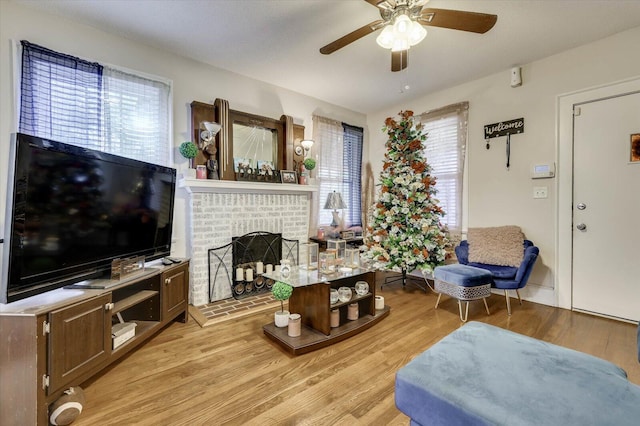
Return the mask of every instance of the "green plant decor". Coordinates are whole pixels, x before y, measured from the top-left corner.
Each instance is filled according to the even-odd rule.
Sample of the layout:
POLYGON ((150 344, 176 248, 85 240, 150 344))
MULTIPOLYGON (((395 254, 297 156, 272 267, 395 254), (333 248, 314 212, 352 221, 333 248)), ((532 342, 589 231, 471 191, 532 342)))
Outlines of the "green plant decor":
POLYGON ((305 168, 310 171, 314 169, 316 166, 316 160, 312 158, 306 158, 303 163, 305 168))
POLYGON ((273 297, 281 302, 281 311, 284 312, 284 301, 288 299, 291 295, 293 291, 293 287, 285 283, 280 281, 276 281, 273 286, 271 292, 272 290, 273 297))
POLYGON ((416 269, 432 273, 434 268, 445 261, 447 241, 446 227, 441 224, 440 219, 445 214, 436 198, 436 178, 431 175, 431 169, 424 156, 424 143, 428 136, 423 133, 421 124, 415 125, 412 111, 401 111, 399 122, 390 117, 386 119, 383 129, 387 134, 386 151, 380 176, 380 188, 376 202, 371 207, 369 225, 366 230, 364 241, 366 246, 363 257, 379 270, 405 271, 409 272, 416 269))
POLYGON ((192 159, 196 157, 198 152, 198 149, 194 142, 187 141, 182 143, 179 147, 179 151, 182 156, 187 159, 192 159))

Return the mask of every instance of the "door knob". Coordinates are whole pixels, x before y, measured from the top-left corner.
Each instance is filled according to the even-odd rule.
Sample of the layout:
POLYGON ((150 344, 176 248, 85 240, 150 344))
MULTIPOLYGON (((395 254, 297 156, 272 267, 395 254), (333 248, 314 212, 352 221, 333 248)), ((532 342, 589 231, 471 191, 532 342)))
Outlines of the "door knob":
POLYGON ((581 231, 587 230, 585 229, 587 228, 586 225, 584 223, 580 223, 578 224, 577 224, 576 228, 581 231))
POLYGON ((577 204, 577 209, 580 210, 585 210, 586 208, 586 204, 582 203, 578 203, 580 204, 577 204))

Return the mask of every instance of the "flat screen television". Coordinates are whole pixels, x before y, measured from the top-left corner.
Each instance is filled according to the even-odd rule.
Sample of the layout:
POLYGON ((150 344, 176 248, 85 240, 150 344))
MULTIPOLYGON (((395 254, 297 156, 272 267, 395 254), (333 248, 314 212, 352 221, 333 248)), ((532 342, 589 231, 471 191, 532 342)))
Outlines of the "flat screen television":
POLYGON ((83 280, 108 275, 113 259, 144 255, 147 261, 170 255, 176 178, 176 169, 121 157, 94 150, 18 133, 12 148, 13 188, 7 187, 8 196, 4 250, 2 286, 0 290, 0 303, 8 303, 83 280))

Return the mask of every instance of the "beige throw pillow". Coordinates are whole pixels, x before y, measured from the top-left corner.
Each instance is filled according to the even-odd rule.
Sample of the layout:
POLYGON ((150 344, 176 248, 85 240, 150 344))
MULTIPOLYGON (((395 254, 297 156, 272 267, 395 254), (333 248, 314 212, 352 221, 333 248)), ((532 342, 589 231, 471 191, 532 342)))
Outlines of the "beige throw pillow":
POLYGON ((500 226, 502 227, 472 228, 468 229, 467 239, 469 246, 469 262, 496 265, 518 267, 522 263, 524 252, 523 244, 524 240, 524 235, 519 226, 500 226))

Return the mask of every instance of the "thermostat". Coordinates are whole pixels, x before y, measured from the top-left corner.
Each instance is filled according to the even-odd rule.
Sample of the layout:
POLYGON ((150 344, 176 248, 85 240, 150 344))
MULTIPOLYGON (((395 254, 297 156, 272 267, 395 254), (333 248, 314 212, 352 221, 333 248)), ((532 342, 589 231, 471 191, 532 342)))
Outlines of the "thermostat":
POLYGON ((532 179, 551 178, 555 177, 555 163, 551 163, 547 164, 537 164, 533 165, 532 170, 532 179))

